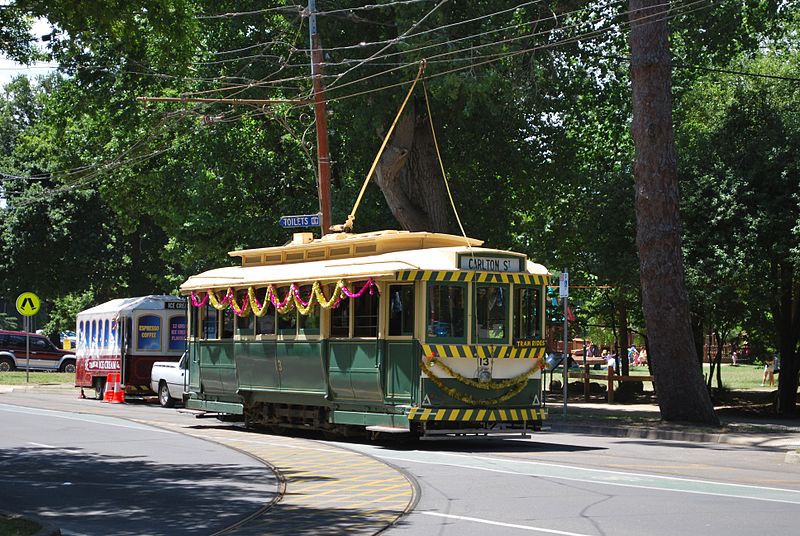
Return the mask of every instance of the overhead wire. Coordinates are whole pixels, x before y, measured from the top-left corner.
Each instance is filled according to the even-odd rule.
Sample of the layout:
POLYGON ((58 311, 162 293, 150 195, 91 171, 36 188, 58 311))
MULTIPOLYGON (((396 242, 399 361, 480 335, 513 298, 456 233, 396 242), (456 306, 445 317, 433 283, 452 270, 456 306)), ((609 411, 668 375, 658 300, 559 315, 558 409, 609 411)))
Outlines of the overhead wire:
MULTIPOLYGON (((427 75, 425 79, 430 79, 477 67, 538 50, 544 50, 598 36, 609 31, 614 27, 608 27, 601 29, 595 30, 557 41, 505 53, 499 53, 496 57, 437 73, 427 75)), ((406 80, 380 87, 350 94, 327 97, 327 102, 333 102, 404 86, 412 81, 406 80)), ((364 77, 362 79, 342 84, 339 88, 393 72, 413 66, 416 63, 410 62, 409 64, 364 77)), ((658 22, 660 20, 668 20, 705 8, 701 6, 679 12, 662 19, 653 19, 646 23, 658 22)), ((689 6, 705 3, 713 4, 716 0, 695 0, 684 5, 689 6)), ((630 21, 617 24, 621 29, 630 25, 630 21)), ((480 45, 469 49, 482 48, 489 45, 480 45)), ((431 56, 435 58, 450 54, 449 53, 431 56)), ((663 11, 655 15, 663 15, 663 11)), ((631 12, 625 12, 620 15, 628 14, 631 12)))
MULTIPOLYGON (((600 29, 570 37, 558 41, 516 51, 494 55, 490 55, 492 59, 445 71, 428 76, 428 78, 433 78, 470 68, 473 68, 506 58, 513 57, 525 53, 540 49, 551 48, 563 44, 578 41, 582 39, 594 37, 613 29, 613 25, 606 28, 600 29)), ((14 176, 15 179, 42 179, 46 178, 61 179, 84 172, 86 169, 95 168, 93 172, 88 175, 81 178, 82 182, 87 177, 91 177, 130 163, 136 163, 142 160, 151 158, 168 151, 176 146, 172 146, 146 155, 139 155, 126 160, 121 160, 119 156, 113 161, 109 163, 98 164, 94 166, 83 166, 79 168, 74 168, 73 173, 57 173, 49 174, 37 177, 28 177, 14 176)), ((386 90, 387 89, 408 84, 411 81, 404 81, 398 83, 348 95, 343 95, 327 99, 331 101, 341 100, 369 93, 386 90)), ((702 0, 696 1, 681 5, 682 12, 677 9, 672 10, 673 14, 663 18, 667 20, 684 15, 690 12, 702 9, 702 7, 696 7, 690 10, 685 8, 695 5, 701 4, 702 0)), ((139 143, 137 142, 122 154, 129 154, 139 143)), ((461 52, 476 49, 486 45, 470 47, 461 50, 461 52)), ((620 23, 615 26, 623 28, 627 25, 624 23, 620 23)), ((365 80, 365 79, 349 82, 346 85, 365 80)), ((655 16, 659 16, 670 11, 657 13, 655 16)), ((631 11, 619 13, 617 16, 623 15, 631 11)), ((255 115, 267 115, 263 112, 254 114, 255 115)), ((383 74, 396 70, 393 69, 379 74, 383 74)), ((414 65, 417 63, 410 63, 406 66, 414 65)), ((3 173, 3 175, 8 176, 12 174, 3 173)), ((523 37, 531 37, 531 34, 523 37)), ((713 0, 710 4, 714 4, 713 0)), ((302 79, 306 77, 298 77, 302 79)), ((64 186, 75 187, 69 185, 64 186)))
MULTIPOLYGON (((388 44, 377 52, 346 71, 338 76, 328 87, 329 90, 336 85, 338 80, 339 80, 344 76, 368 62, 390 47, 392 46, 392 44, 388 44)), ((441 0, 435 6, 416 22, 397 39, 401 39, 415 29, 442 6, 450 0, 441 0)))

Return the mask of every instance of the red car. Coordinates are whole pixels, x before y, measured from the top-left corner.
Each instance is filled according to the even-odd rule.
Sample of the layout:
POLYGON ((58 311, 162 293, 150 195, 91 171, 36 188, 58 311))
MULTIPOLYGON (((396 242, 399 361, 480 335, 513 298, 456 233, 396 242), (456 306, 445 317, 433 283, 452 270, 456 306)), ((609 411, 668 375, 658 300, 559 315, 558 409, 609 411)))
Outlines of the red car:
POLYGON ((59 349, 45 336, 33 333, 0 330, 0 371, 9 371, 26 368, 26 335, 30 337, 29 342, 30 353, 29 366, 31 370, 42 370, 74 373, 76 369, 76 359, 73 353, 59 349))

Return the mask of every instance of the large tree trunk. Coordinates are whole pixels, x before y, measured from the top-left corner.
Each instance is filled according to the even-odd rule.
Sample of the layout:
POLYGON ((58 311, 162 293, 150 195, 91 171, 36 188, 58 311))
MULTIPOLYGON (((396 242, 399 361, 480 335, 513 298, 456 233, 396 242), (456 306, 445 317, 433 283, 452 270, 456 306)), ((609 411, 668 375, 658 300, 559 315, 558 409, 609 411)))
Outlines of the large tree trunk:
POLYGON ((800 370, 800 353, 798 349, 798 341, 800 337, 800 287, 797 283, 793 266, 787 263, 783 263, 775 270, 773 281, 780 292, 778 302, 773 308, 773 320, 777 334, 780 360, 780 372, 778 376, 778 394, 777 407, 778 413, 787 416, 793 416, 797 414, 797 404, 798 374, 800 370))
POLYGON ((391 211, 403 229, 413 231, 450 232, 450 219, 451 211, 432 136, 429 119, 422 106, 415 102, 415 109, 413 113, 407 113, 399 122, 380 160, 375 173, 375 181, 381 189, 391 211))
POLYGON ((630 36, 633 113, 632 133, 635 147, 634 171, 637 224, 637 243, 640 261, 643 310, 651 349, 650 359, 662 418, 669 421, 684 421, 718 424, 696 355, 689 319, 689 301, 684 279, 680 235, 676 148, 674 139, 671 109, 671 68, 666 17, 669 4, 658 0, 631 0, 629 4, 632 25, 630 36))

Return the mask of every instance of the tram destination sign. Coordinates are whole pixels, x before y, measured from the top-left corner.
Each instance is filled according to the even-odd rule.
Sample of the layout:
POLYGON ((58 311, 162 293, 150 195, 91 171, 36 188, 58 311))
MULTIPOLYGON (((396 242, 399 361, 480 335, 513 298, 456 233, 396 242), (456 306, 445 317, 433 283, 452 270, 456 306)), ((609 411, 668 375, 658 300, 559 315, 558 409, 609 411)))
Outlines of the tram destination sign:
POLYGON ((283 228, 292 228, 315 227, 320 226, 320 214, 314 214, 312 215, 294 215, 282 216, 279 220, 279 225, 283 228))
POLYGON ((475 256, 466 254, 459 257, 459 268, 463 270, 487 272, 519 272, 523 271, 524 263, 524 259, 517 257, 501 257, 475 256))

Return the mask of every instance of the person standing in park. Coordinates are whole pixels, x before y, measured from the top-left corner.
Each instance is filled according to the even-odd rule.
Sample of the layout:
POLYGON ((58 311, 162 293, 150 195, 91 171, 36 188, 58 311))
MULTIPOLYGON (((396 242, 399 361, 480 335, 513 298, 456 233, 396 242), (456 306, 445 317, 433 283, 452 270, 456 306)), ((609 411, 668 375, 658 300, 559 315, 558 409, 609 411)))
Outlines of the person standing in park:
POLYGON ((765 363, 761 386, 765 386, 766 383, 769 386, 775 386, 774 371, 775 361, 773 357, 768 357, 765 363))
POLYGON ((632 343, 630 347, 628 350, 628 357, 629 365, 636 365, 638 361, 638 352, 636 346, 632 343))

